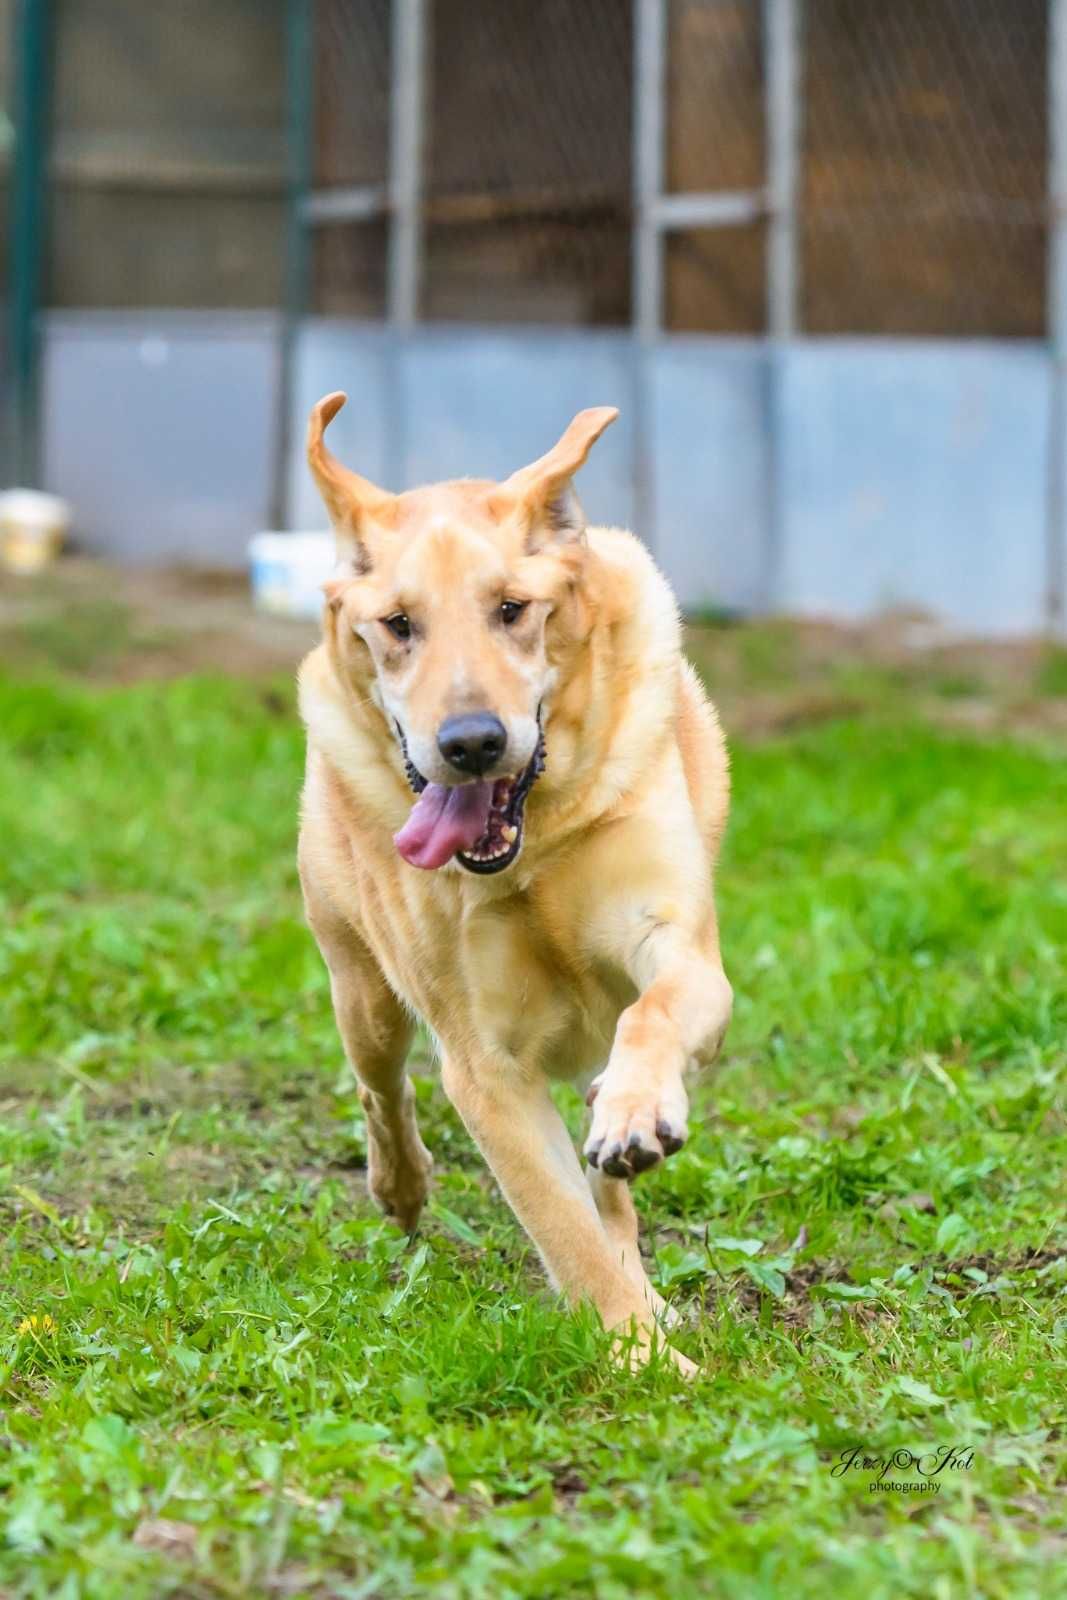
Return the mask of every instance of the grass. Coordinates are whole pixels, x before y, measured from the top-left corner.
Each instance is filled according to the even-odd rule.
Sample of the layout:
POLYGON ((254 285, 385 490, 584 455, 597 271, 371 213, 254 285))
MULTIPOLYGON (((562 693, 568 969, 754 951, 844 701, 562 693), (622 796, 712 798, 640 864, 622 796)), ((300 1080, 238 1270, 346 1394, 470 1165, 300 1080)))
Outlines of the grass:
MULTIPOLYGON (((333 1029, 325 977, 300 915, 292 851, 302 746, 287 685, 201 676, 109 688, 31 673, 0 679, 2 945, 0 949, 0 1593, 7 1597, 308 1596, 615 1597, 1020 1597, 1066 1594, 1067 1231, 1063 1228, 1067 764, 1056 746, 944 731, 913 711, 907 684, 735 750, 736 804, 719 886, 725 946, 738 1001, 722 1069, 697 1091, 692 1143, 637 1191, 660 1285, 684 1315, 679 1342, 703 1367, 691 1390, 658 1369, 631 1378, 614 1370, 591 1317, 564 1315, 431 1074, 418 1077, 421 1121, 438 1163, 433 1207, 413 1244, 376 1216, 363 1193, 363 1120, 333 1029), (934 1493, 875 1490, 862 1459, 957 1448, 934 1493)), ((792 650, 753 631, 741 654, 763 686, 792 650)), ((922 1475, 900 1455, 887 1480, 915 1484, 922 1475)))

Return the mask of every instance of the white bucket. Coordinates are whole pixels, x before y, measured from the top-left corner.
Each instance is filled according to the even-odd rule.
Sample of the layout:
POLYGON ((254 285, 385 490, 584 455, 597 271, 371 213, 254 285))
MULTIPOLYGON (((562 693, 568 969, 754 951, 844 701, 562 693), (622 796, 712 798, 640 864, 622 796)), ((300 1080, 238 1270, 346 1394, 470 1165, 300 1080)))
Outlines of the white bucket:
POLYGON ((70 527, 71 510, 68 504, 58 497, 33 490, 16 489, 0 493, 0 560, 7 570, 19 573, 39 572, 58 555, 70 527))
POLYGON ((254 536, 248 547, 253 598, 257 608, 273 613, 302 617, 319 617, 324 603, 322 585, 330 576, 336 564, 335 544, 333 533, 304 532, 290 533, 264 531, 254 536))

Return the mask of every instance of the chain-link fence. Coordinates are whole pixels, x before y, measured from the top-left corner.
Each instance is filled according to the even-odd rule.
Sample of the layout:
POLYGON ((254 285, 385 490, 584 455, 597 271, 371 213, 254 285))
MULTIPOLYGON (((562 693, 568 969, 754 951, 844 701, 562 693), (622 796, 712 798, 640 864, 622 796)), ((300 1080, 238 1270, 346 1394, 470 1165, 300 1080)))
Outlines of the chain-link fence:
POLYGON ((15 320, 12 293, 11 251, 12 183, 14 165, 16 112, 15 99, 16 72, 14 59, 15 33, 14 26, 15 0, 0 0, 0 303, 4 311, 0 333, 0 481, 8 481, 14 471, 17 457, 17 427, 12 350, 12 334, 15 320))
POLYGON ((1037 0, 808 0, 804 41, 801 326, 812 332, 935 335, 1040 335, 1044 329, 1048 96, 1048 4, 1037 0))
POLYGON ((14 138, 15 110, 13 102, 13 67, 12 58, 13 30, 12 26, 13 0, 0 0, 0 292, 6 300, 9 278, 8 250, 10 189, 14 138))
MULTIPOLYGON (((797 9, 797 329, 820 333, 1032 335, 1043 331, 1046 240, 1047 0, 809 0, 797 9)), ((427 31, 420 312, 426 318, 624 325, 630 321, 635 200, 635 0, 511 0, 508 5, 435 0, 425 7, 427 31)), ((662 321, 667 329, 741 334, 766 330, 768 16, 774 0, 662 0, 661 195, 749 196, 733 219, 663 228, 662 321)), ((315 11, 316 185, 377 184, 382 201, 373 214, 354 219, 326 212, 315 236, 315 300, 320 309, 380 314, 386 305, 389 144, 390 7, 386 0, 321 0, 315 11)))
MULTIPOLYGON (((666 79, 664 101, 663 187, 668 194, 759 192, 766 181, 767 151, 764 123, 764 48, 762 11, 758 0, 671 0, 666 19, 666 79)), ((757 334, 765 327, 766 220, 758 215, 738 226, 674 230, 665 237, 664 320, 668 329, 757 334)))
POLYGON ((282 293, 285 234, 285 0, 168 0, 167 5, 145 5, 142 0, 53 0, 51 8, 51 131, 47 221, 48 255, 45 295, 50 306, 88 308, 174 307, 219 308, 277 306, 282 293))
MULTIPOLYGON (((618 396, 625 420, 598 456, 605 512, 674 547, 678 589, 702 604, 706 590, 744 608, 790 600, 789 543, 845 509, 826 537, 852 552, 921 523, 909 560, 948 523, 969 530, 986 506, 1025 513, 1048 547, 1025 571, 1013 616, 1063 616, 1067 539, 1067 0, 167 0, 0 0, 0 208, 9 207, 9 303, 0 384, 9 448, 3 479, 56 482, 107 528, 118 518, 107 499, 125 471, 127 418, 162 396, 169 420, 145 431, 153 487, 173 469, 168 515, 178 549, 194 522, 212 550, 220 530, 296 521, 300 413, 323 385, 350 384, 361 460, 386 483, 423 480, 462 459, 509 460, 592 394, 618 396), (877 339, 1045 340, 1047 350, 969 348, 962 357, 883 346, 877 339), (745 571, 709 545, 736 526, 758 529, 745 571), (808 334, 866 337, 858 378, 851 351, 789 344, 808 334), (239 408, 241 448, 221 449, 217 417, 239 408), (907 499, 917 444, 930 441, 922 495, 907 499), (194 489, 175 468, 177 434, 198 475, 194 489), (966 497, 984 460, 1001 475, 966 497), (820 436, 795 443, 814 411, 820 436), (891 460, 883 441, 901 423, 891 460)), ((118 548, 134 548, 144 495, 132 493, 118 548)), ((896 590, 895 573, 867 566, 870 591, 896 590)), ((987 566, 1006 541, 991 510, 987 566)))
MULTIPOLYGON (((286 107, 286 60, 298 11, 310 33, 306 136, 311 310, 373 318, 386 316, 396 189, 398 7, 417 5, 424 35, 415 97, 420 109, 418 316, 430 320, 625 326, 635 318, 634 256, 641 219, 642 122, 639 0, 174 0, 162 7, 131 0, 53 0, 47 304, 64 307, 269 307, 282 301, 293 120, 286 107)), ((766 330, 771 158, 769 21, 785 8, 796 17, 795 280, 795 330, 850 334, 1039 335, 1045 328, 1048 0, 654 0, 662 35, 652 157, 659 203, 711 196, 727 203, 670 217, 661 227, 660 325, 668 330, 758 334, 766 330)), ((0 207, 6 203, 11 93, 9 62, 13 0, 1 0, 0 22, 0 207)))
POLYGON ((385 316, 388 240, 391 53, 391 0, 365 0, 357 9, 347 0, 318 0, 307 19, 312 31, 310 82, 304 87, 311 112, 310 182, 330 223, 318 227, 312 259, 311 304, 325 313, 373 318, 385 316), (348 203, 339 216, 330 213, 330 205, 357 193, 364 197, 361 215, 348 203))
MULTIPOLYGON (((570 324, 625 323, 629 314, 632 31, 629 6, 616 0, 511 0, 507 6, 437 0, 425 13, 424 75, 416 90, 423 104, 421 313, 430 319, 531 321, 570 324)), ((317 308, 375 316, 385 310, 393 10, 386 0, 321 0, 314 10, 315 204, 314 292, 317 308)))

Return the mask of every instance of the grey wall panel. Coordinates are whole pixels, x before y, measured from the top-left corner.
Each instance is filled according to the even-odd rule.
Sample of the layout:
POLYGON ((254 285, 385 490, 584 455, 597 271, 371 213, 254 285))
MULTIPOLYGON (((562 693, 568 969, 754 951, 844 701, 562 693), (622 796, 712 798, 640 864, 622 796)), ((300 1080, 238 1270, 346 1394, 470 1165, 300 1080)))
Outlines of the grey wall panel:
POLYGON ((579 496, 591 523, 630 525, 633 515, 633 367, 631 342, 627 336, 584 331, 580 333, 464 331, 423 331, 404 346, 402 376, 407 418, 404 453, 407 480, 415 483, 456 476, 502 477, 546 452, 578 411, 589 406, 616 405, 622 414, 594 448, 576 481, 579 496))
POLYGON ((935 613, 961 629, 1002 634, 1040 628, 1044 601, 1049 387, 1048 354, 1038 345, 872 341, 808 341, 792 347, 784 360, 782 426, 784 526, 778 604, 787 611, 859 618, 888 607, 915 606, 935 613))
POLYGON ((303 463, 303 433, 309 407, 324 394, 339 388, 349 393, 349 403, 331 426, 328 443, 341 460, 393 490, 455 476, 502 477, 550 448, 575 413, 586 405, 617 404, 623 414, 598 444, 579 478, 579 492, 591 521, 629 523, 632 515, 633 425, 631 345, 627 337, 586 332, 576 336, 545 332, 423 329, 403 340, 375 326, 335 319, 311 319, 301 330, 297 348, 290 490, 291 522, 298 527, 321 527, 325 520, 303 463))
MULTIPOLYGON (((808 340, 771 352, 757 341, 664 337, 649 354, 645 415, 654 526, 642 530, 688 608, 721 605, 859 618, 890 606, 919 606, 968 631, 1006 633, 1036 630, 1042 623, 1046 569, 1050 370, 1048 353, 1036 344, 808 340)), ((242 315, 63 313, 45 323, 44 485, 72 500, 78 538, 96 553, 127 560, 243 564, 247 538, 266 524, 274 459, 278 373, 275 322, 242 315)), ((310 404, 336 387, 351 397, 331 431, 331 446, 351 466, 390 487, 460 474, 503 476, 549 447, 578 408, 599 403, 619 404, 622 417, 595 448, 577 486, 592 521, 632 523, 637 436, 636 345, 624 333, 421 329, 402 343, 380 326, 317 318, 302 327, 297 345, 289 467, 291 525, 315 529, 326 522, 303 463, 303 435, 310 404)))
POLYGON ((664 339, 651 356, 651 464, 655 554, 685 607, 759 608, 763 603, 767 559, 768 455, 766 420, 766 347, 760 343, 706 339, 664 339))
MULTIPOLYGON (((617 404, 622 415, 597 444, 576 483, 590 521, 632 527, 635 513, 634 475, 637 446, 636 350, 629 335, 585 331, 565 334, 539 330, 423 329, 402 342, 373 326, 316 318, 302 328, 298 345, 291 493, 293 526, 322 526, 324 521, 302 462, 302 436, 307 410, 321 394, 344 387, 351 399, 330 429, 330 445, 349 465, 392 488, 460 475, 502 477, 549 448, 578 409, 597 404, 617 404)), ((681 340, 665 342, 649 358, 648 430, 654 485, 654 527, 636 530, 651 544, 686 605, 758 605, 766 558, 765 352, 757 341, 681 340)))
POLYGON ((278 380, 276 323, 263 317, 152 313, 140 314, 55 314, 47 319, 44 340, 44 487, 66 497, 73 505, 75 538, 93 553, 136 562, 181 562, 226 566, 243 565, 248 537, 265 525, 270 491, 278 380))

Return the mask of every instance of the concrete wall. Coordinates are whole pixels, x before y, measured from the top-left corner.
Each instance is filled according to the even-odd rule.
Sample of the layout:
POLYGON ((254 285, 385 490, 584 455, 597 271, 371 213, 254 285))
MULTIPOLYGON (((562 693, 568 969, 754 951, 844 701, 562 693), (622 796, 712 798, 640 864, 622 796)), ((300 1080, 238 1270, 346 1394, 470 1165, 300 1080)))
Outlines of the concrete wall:
POLYGON ((43 486, 71 500, 77 541, 92 553, 131 562, 243 566, 248 537, 268 521, 278 408, 278 322, 257 313, 52 313, 46 320, 43 351, 43 486))
MULTIPOLYGON (((309 319, 297 339, 288 470, 290 525, 312 529, 325 522, 302 463, 302 432, 310 404, 329 390, 346 388, 351 400, 331 430, 331 446, 351 466, 391 488, 457 474, 500 476, 544 451, 578 408, 617 403, 623 415, 594 451, 577 484, 590 521, 635 521, 640 417, 644 417, 650 525, 640 528, 687 606, 774 609, 857 618, 894 604, 927 608, 962 629, 1004 634, 1041 628, 1047 552, 1046 487, 1049 444, 1050 364, 1039 344, 807 340, 777 351, 760 341, 669 336, 644 357, 623 332, 425 328, 403 342, 381 327, 347 320, 309 319)), ((277 325, 267 317, 144 313, 51 316, 45 339, 45 485, 74 501, 79 536, 90 549, 125 559, 241 563, 248 535, 266 525, 277 442, 277 325)))
POLYGON ((621 416, 598 444, 578 479, 578 492, 590 521, 634 527, 637 518, 638 382, 646 373, 652 527, 642 529, 686 605, 755 608, 761 604, 767 567, 765 357, 759 342, 672 339, 647 359, 639 358, 631 338, 617 333, 424 329, 404 343, 378 328, 318 319, 306 325, 298 347, 290 468, 291 522, 299 527, 321 526, 322 514, 302 460, 302 422, 314 401, 332 389, 345 388, 350 400, 331 428, 331 448, 358 471, 392 488, 457 475, 501 477, 544 452, 583 406, 618 404, 621 416))
POLYGON ((403 344, 358 323, 310 320, 299 342, 290 480, 293 521, 303 527, 322 523, 300 455, 303 418, 313 401, 332 389, 347 388, 351 398, 331 434, 338 453, 358 470, 393 487, 455 474, 500 475, 543 451, 582 405, 617 403, 624 414, 594 451, 577 487, 591 521, 634 522, 639 375, 644 362, 651 524, 640 529, 687 607, 720 606, 860 618, 892 605, 932 610, 962 628, 995 633, 1030 631, 1043 623, 1050 370, 1045 346, 1027 342, 804 340, 778 351, 761 341, 668 335, 644 358, 626 334, 427 329, 403 344))
POLYGON ((1046 571, 1047 462, 1050 439, 1050 365, 1043 347, 1021 343, 829 342, 802 343, 790 352, 783 369, 782 424, 784 523, 777 601, 785 610, 857 617, 889 606, 917 604, 981 632, 1025 632, 1041 623, 1046 571))

